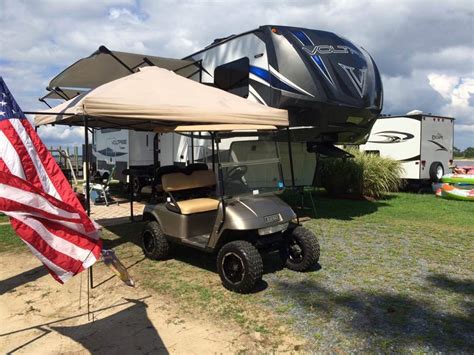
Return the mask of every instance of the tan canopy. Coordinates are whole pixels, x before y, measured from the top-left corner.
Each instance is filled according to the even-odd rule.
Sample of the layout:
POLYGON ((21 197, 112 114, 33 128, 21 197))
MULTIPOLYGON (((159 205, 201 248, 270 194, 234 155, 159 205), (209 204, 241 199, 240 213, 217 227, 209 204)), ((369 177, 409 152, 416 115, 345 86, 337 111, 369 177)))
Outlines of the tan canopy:
POLYGON ((46 111, 42 114, 37 114, 35 120, 36 126, 48 124, 83 125, 84 116, 88 116, 88 123, 90 127, 106 128, 124 128, 140 130, 152 130, 159 127, 174 127, 182 125, 207 124, 236 124, 255 125, 288 126, 288 115, 287 111, 264 106, 215 88, 207 86, 183 77, 165 69, 154 67, 144 67, 134 74, 110 82, 46 111))

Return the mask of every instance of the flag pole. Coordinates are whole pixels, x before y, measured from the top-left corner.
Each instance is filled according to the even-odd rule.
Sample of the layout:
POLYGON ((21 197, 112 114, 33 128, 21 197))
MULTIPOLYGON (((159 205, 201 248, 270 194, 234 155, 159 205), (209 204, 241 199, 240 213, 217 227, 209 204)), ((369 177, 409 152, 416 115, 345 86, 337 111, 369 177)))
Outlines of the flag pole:
MULTIPOLYGON (((90 216, 90 182, 89 151, 88 147, 89 143, 89 139, 88 134, 89 134, 88 125, 88 118, 85 114, 83 117, 84 123, 84 131, 85 137, 84 135, 85 147, 84 157, 85 163, 84 172, 86 183, 86 207, 87 215, 90 216)), ((88 319, 90 322, 90 291, 93 287, 93 282, 92 265, 88 268, 87 281, 87 309, 88 319)))

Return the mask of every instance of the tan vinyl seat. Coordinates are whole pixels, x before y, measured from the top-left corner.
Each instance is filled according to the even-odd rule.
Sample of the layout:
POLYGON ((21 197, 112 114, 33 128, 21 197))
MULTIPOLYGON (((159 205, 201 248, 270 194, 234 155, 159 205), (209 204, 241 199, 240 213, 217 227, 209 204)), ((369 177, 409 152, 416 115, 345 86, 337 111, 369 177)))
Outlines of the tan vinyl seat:
MULTIPOLYGON (((197 170, 199 171, 194 171, 189 175, 180 172, 168 174, 162 176, 162 186, 164 191, 168 193, 179 191, 196 189, 201 188, 209 188, 216 185, 216 181, 215 172, 208 170, 197 170)), ((185 215, 196 213, 206 212, 216 210, 219 204, 219 200, 212 198, 196 198, 194 199, 184 200, 176 202, 181 213, 185 215)))
POLYGON ((181 214, 186 215, 195 213, 206 212, 210 211, 217 210, 219 202, 218 200, 210 198, 199 198, 195 199, 187 200, 176 202, 181 212, 181 214))

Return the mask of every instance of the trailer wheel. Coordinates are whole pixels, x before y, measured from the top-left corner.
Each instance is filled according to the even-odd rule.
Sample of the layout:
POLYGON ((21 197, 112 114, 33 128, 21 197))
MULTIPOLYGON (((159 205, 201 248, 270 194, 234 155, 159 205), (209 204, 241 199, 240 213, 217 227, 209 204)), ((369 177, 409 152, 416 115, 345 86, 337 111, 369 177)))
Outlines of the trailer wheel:
POLYGON ((141 182, 140 178, 137 176, 133 176, 132 181, 132 187, 134 195, 136 196, 140 194, 142 187, 143 189, 143 185, 141 182))
POLYGON ((240 241, 234 241, 224 245, 220 250, 217 257, 217 269, 224 287, 232 291, 239 293, 248 293, 252 291, 257 283, 261 280, 263 272, 263 263, 262 258, 258 250, 250 243, 246 241, 238 240, 240 241))
POLYGON ((166 259, 169 255, 170 251, 170 243, 166 238, 158 222, 154 221, 149 221, 146 225, 143 230, 142 235, 142 246, 145 256, 151 259, 158 260, 162 260, 166 259))
POLYGON ((306 271, 317 264, 320 256, 320 248, 318 240, 314 233, 304 227, 298 226, 292 230, 290 236, 289 234, 281 251, 281 256, 284 261, 287 268, 296 271, 306 271))
POLYGON ((442 177, 444 174, 444 169, 443 165, 439 162, 433 162, 430 167, 430 168, 429 172, 431 181, 436 182, 440 181, 442 177))

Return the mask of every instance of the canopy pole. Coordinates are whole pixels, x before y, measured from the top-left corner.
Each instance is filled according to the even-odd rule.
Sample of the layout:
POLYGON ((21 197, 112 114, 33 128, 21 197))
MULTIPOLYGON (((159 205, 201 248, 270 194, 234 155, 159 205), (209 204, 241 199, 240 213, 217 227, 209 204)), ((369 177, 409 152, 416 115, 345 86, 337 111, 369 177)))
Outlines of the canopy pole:
POLYGON ((191 163, 194 163, 194 135, 192 131, 191 134, 191 163))
POLYGON ((222 210, 223 214, 221 223, 219 227, 219 231, 222 226, 225 220, 226 216, 225 204, 224 195, 225 195, 224 182, 222 167, 219 155, 219 144, 220 138, 216 137, 215 141, 216 143, 217 161, 219 185, 220 200, 222 205, 222 210))
POLYGON ((215 173, 215 149, 214 145, 215 143, 214 138, 214 134, 211 133, 211 142, 212 148, 211 146, 212 162, 212 169, 215 173))
MULTIPOLYGON (((88 146, 89 144, 89 140, 88 133, 89 135, 88 124, 88 118, 85 114, 83 117, 84 123, 84 130, 85 138, 84 136, 85 146, 85 154, 84 158, 86 164, 84 173, 86 180, 86 207, 87 215, 90 216, 90 183, 89 152, 88 146)), ((92 266, 88 267, 87 298, 87 307, 88 319, 90 322, 90 291, 93 287, 93 279, 92 266)))
POLYGON ((87 116, 83 115, 84 125, 84 130, 85 138, 84 136, 85 144, 85 154, 84 158, 85 162, 85 168, 84 172, 85 176, 86 188, 85 195, 86 193, 86 207, 87 215, 90 216, 90 177, 89 156, 89 151, 88 147, 89 143, 89 139, 88 134, 89 134, 88 125, 88 120, 87 116))
POLYGON ((293 189, 295 186, 295 180, 293 163, 292 150, 291 141, 291 137, 289 128, 286 128, 287 132, 288 146, 289 159, 291 176, 292 184, 293 189))

